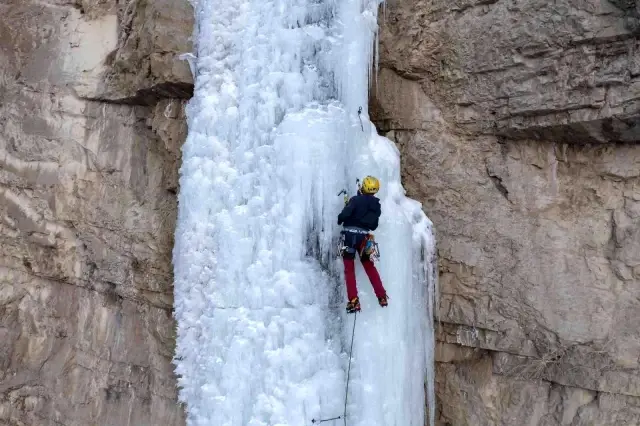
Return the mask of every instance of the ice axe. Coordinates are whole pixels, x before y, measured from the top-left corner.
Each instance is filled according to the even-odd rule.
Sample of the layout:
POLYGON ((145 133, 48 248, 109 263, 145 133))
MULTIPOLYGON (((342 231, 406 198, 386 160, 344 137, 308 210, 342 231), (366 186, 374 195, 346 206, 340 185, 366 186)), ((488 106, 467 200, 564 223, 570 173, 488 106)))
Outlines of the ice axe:
MULTIPOLYGON (((336 195, 339 196, 343 194, 344 194, 344 201, 345 205, 348 204, 349 198, 348 194, 346 190, 347 189, 343 189, 336 195)), ((357 192, 358 196, 361 192, 361 189, 360 180, 358 179, 356 179, 357 192)))
POLYGON ((347 192, 345 189, 342 189, 337 195, 339 196, 343 194, 344 194, 344 200, 345 206, 348 203, 349 199, 347 192))

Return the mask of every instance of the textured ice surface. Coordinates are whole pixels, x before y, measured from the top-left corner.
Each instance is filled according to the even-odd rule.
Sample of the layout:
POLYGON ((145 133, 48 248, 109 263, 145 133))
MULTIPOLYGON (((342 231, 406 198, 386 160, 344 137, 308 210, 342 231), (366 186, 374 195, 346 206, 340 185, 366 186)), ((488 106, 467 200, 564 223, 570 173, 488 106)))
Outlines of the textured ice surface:
MULTIPOLYGON (((380 308, 359 262, 357 276, 363 310, 357 317, 346 424, 354 426, 421 426, 425 424, 425 379, 433 418, 433 357, 434 244, 431 225, 418 203, 405 197, 400 183, 398 151, 388 139, 378 136, 367 114, 368 87, 376 35, 379 0, 196 0, 194 4, 196 16, 195 58, 189 58, 196 73, 194 96, 188 106, 189 134, 184 146, 180 180, 179 211, 174 252, 177 331, 176 371, 179 376, 180 400, 186 403, 189 424, 223 426, 257 425, 302 426, 318 419, 343 415, 347 357, 354 317, 344 314, 345 296, 341 263, 335 256, 335 245, 340 229, 335 220, 344 203, 336 194, 345 187, 353 196, 356 179, 371 173, 381 179, 382 218, 375 234, 382 253, 378 267, 390 298, 389 308, 380 308)), ((324 424, 344 424, 342 419, 324 424)))

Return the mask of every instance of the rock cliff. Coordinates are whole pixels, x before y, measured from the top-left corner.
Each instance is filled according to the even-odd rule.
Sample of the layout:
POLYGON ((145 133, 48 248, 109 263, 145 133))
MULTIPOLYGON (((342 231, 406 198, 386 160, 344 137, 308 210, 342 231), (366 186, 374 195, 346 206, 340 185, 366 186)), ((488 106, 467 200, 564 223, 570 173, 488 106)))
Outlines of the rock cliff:
POLYGON ((381 20, 380 70, 371 106, 373 120, 401 149, 403 179, 409 195, 421 201, 436 226, 439 250, 441 297, 439 303, 437 366, 438 424, 443 426, 524 425, 640 425, 640 144, 640 67, 638 11, 635 2, 588 0, 446 0, 389 0, 381 20))
POLYGON ((191 50, 193 12, 187 1, 157 0, 3 0, 0 7, 0 239, 0 425, 183 425, 183 409, 178 405, 173 366, 172 274, 171 255, 176 208, 177 171, 180 146, 185 137, 184 103, 193 89, 189 65, 176 57, 191 50))

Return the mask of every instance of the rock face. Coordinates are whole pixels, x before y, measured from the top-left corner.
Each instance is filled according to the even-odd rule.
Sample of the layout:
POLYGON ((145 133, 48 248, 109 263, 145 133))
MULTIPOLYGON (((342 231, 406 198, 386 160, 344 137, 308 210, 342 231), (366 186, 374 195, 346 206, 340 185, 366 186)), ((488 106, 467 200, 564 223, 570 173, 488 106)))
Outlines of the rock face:
POLYGON ((189 66, 176 55, 191 51, 192 10, 187 1, 159 0, 4 0, 0 7, 0 239, 0 425, 183 425, 183 410, 177 403, 177 394, 171 359, 173 355, 172 278, 171 252, 175 217, 179 148, 186 134, 184 103, 193 88, 189 66))
POLYGON ((411 196, 421 201, 436 227, 439 249, 441 291, 437 359, 438 424, 454 426, 512 425, 640 425, 640 147, 639 143, 640 55, 636 2, 513 0, 389 0, 382 16, 380 70, 371 106, 372 119, 401 149, 404 184, 411 196))
MULTIPOLYGON (((558 142, 589 143, 634 142, 640 140, 637 112, 640 105, 640 43, 637 38, 640 28, 635 2, 596 0, 573 1, 515 0, 436 0, 427 2, 415 0, 401 6, 405 10, 413 10, 414 15, 392 14, 387 21, 387 37, 393 33, 394 41, 387 39, 382 49, 383 61, 405 78, 418 80, 429 94, 444 110, 450 122, 473 133, 551 140, 558 142), (400 32, 401 27, 409 33, 400 32)), ((395 11, 402 2, 390 1, 391 9, 395 11)))

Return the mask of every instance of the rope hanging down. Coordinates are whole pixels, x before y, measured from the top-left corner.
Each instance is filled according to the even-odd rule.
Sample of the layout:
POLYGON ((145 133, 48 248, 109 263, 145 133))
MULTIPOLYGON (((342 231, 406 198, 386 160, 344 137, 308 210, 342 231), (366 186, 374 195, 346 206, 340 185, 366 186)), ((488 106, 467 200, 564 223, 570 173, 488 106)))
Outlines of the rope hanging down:
POLYGON ((344 421, 344 426, 348 425, 347 424, 347 411, 348 393, 350 373, 353 347, 355 331, 357 315, 357 312, 354 313, 354 320, 352 332, 350 349, 349 354, 349 359, 346 384, 344 410, 343 415, 331 418, 318 420, 312 419, 312 423, 321 423, 341 419, 341 417, 344 421))
POLYGON ((352 357, 353 345, 354 341, 355 329, 357 316, 357 312, 354 312, 354 322, 352 332, 351 343, 350 348, 348 368, 346 384, 345 396, 344 413, 344 425, 346 426, 347 404, 348 396, 348 392, 350 373, 352 357))
POLYGON ((361 117, 362 109, 361 105, 358 110, 358 117, 360 121, 362 131, 364 131, 363 125, 361 117))

